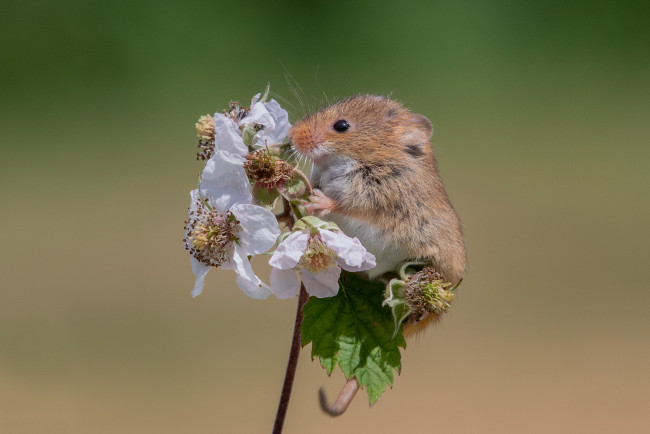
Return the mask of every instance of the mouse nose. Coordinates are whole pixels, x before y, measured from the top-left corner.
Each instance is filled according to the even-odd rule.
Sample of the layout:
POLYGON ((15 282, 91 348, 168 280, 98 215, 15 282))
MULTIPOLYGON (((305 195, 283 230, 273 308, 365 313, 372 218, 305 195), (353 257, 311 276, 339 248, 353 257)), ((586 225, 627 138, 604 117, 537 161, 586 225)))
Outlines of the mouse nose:
POLYGON ((298 152, 306 152, 314 146, 314 138, 310 130, 300 123, 298 123, 292 127, 289 131, 289 136, 290 142, 293 146, 298 152))

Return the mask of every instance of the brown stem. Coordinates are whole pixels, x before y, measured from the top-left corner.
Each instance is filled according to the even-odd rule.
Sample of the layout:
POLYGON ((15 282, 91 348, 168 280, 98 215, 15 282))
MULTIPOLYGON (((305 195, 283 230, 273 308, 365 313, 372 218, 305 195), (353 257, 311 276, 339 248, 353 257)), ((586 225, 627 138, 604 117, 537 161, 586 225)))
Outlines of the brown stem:
POLYGON ((323 388, 319 389, 319 400, 322 411, 332 416, 338 416, 344 413, 355 396, 359 388, 359 382, 355 377, 351 377, 346 383, 336 399, 333 403, 329 403, 325 392, 323 388))
POLYGON ((284 223, 289 230, 291 230, 295 222, 295 218, 291 215, 292 209, 289 202, 286 198, 282 197, 283 205, 283 212, 275 215, 276 218, 279 223, 284 223))
POLYGON ((293 335, 289 357, 284 382, 273 429, 273 434, 281 434, 283 427, 289 402, 301 347, 301 335, 300 330, 303 318, 302 308, 309 297, 303 285, 301 285, 299 296, 293 335))

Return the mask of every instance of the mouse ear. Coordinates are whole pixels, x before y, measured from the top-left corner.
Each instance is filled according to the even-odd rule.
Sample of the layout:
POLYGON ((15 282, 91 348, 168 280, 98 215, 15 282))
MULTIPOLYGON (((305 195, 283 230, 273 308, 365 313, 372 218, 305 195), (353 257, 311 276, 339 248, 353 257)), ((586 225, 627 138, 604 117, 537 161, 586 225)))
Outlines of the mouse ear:
POLYGON ((403 139, 403 143, 408 147, 413 147, 428 146, 431 137, 433 133, 433 127, 428 118, 420 114, 410 113, 406 119, 407 125, 403 139))

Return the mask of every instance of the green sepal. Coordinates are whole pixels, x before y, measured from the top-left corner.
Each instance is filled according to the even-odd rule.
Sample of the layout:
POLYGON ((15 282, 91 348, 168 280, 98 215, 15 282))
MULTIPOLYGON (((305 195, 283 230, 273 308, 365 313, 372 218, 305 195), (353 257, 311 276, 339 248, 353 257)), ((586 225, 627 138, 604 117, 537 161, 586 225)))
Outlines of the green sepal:
POLYGON ((407 281, 410 276, 414 274, 418 271, 424 266, 428 264, 428 262, 416 261, 406 261, 401 264, 398 268, 398 274, 403 281, 407 281))
POLYGON ((254 127, 254 124, 250 123, 248 123, 240 127, 241 131, 241 136, 244 143, 249 149, 252 147, 252 143, 255 136, 257 132, 254 127))
POLYGON ((269 97, 270 91, 270 82, 267 82, 264 92, 263 91, 261 98, 257 101, 263 103, 267 102, 269 97))
POLYGON ((277 189, 270 190, 270 189, 263 187, 252 187, 252 193, 253 197, 258 204, 267 208, 268 209, 272 209, 276 199, 279 197, 279 193, 277 189))
POLYGON ((288 141, 288 139, 284 139, 286 140, 281 144, 268 145, 273 153, 277 155, 282 159, 289 162, 295 162, 296 160, 292 146, 288 141))
POLYGON ((308 198, 308 188, 305 182, 303 177, 299 176, 294 172, 294 174, 289 182, 280 187, 280 191, 283 196, 289 201, 308 198))
POLYGON ((337 364, 347 378, 356 377, 362 387, 366 386, 370 404, 374 404, 387 386, 393 386, 394 371, 401 372, 401 358, 400 347, 405 348, 406 344, 400 329, 397 334, 394 334, 394 320, 390 309, 383 306, 385 288, 382 283, 367 281, 353 273, 343 272, 340 282, 340 290, 336 296, 325 298, 311 297, 302 309, 304 315, 301 340, 302 346, 312 343, 312 358, 318 357, 329 376, 337 364))
POLYGON ((406 289, 406 282, 398 279, 392 279, 386 286, 384 297, 383 305, 388 306, 391 310, 394 323, 394 329, 392 338, 393 340, 400 330, 403 322, 407 318, 411 311, 405 299, 406 289))
POLYGON ((340 231, 340 229, 336 223, 332 222, 325 221, 315 216, 305 216, 298 220, 293 227, 293 231, 301 230, 305 229, 309 229, 311 233, 316 233, 320 230, 329 230, 340 231))

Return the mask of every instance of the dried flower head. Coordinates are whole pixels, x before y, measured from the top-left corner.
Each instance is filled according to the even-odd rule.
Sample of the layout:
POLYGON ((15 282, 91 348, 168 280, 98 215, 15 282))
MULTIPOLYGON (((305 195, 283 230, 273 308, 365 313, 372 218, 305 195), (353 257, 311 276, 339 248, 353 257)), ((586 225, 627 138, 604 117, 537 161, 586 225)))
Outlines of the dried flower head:
POLYGON ((406 302, 411 310, 411 318, 416 321, 420 320, 431 313, 440 314, 448 310, 452 301, 454 300, 455 295, 452 291, 447 289, 452 285, 443 281, 443 277, 441 273, 437 271, 432 267, 427 267, 422 270, 412 275, 407 282, 405 296, 406 302))
POLYGON ((272 189, 277 188, 282 186, 291 180, 294 167, 289 163, 272 154, 267 148, 258 151, 250 153, 246 155, 246 159, 244 166, 248 177, 254 182, 256 187, 272 189))

